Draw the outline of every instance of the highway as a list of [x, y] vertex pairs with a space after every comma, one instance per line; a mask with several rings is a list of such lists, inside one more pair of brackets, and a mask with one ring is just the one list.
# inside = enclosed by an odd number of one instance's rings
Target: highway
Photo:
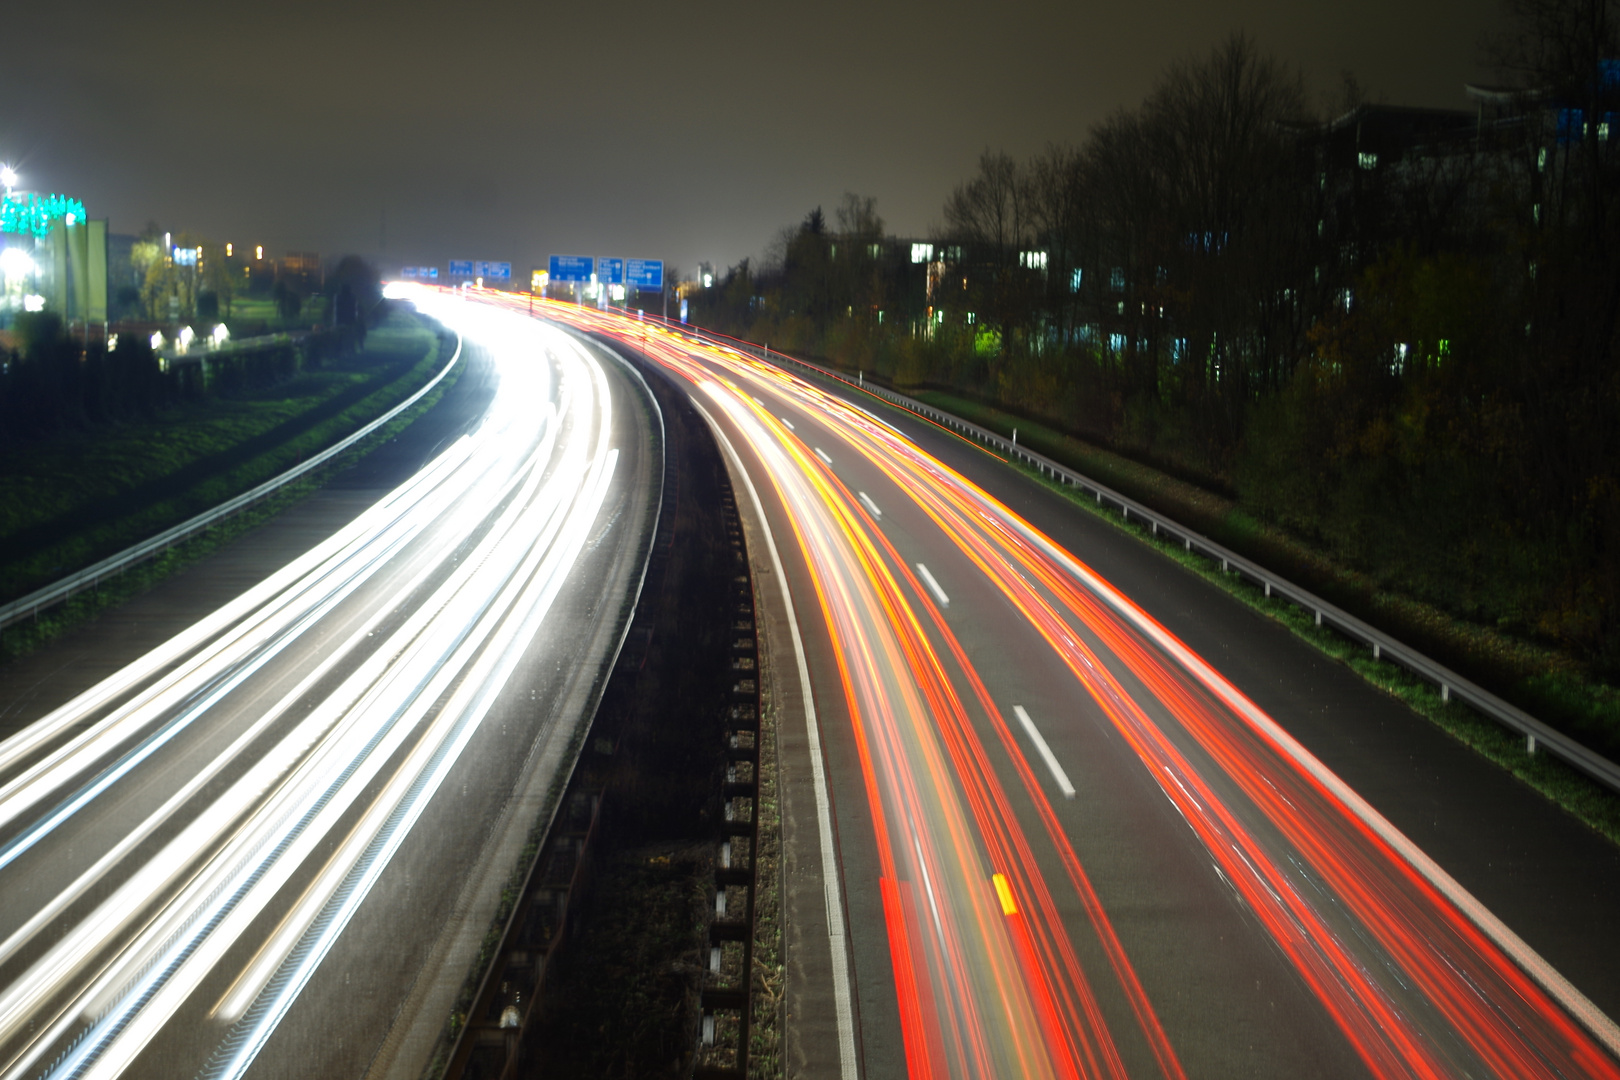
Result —
[[[483, 420], [375, 505], [247, 591], [0, 743], [0, 1072], [7, 1077], [361, 1075], [369, 1069], [420, 1073], [459, 984], [553, 778], [563, 771], [634, 601], [657, 503], [656, 417], [637, 379], [553, 328], [487, 307], [420, 292], [419, 306], [459, 332], [498, 385]], [[417, 1023], [414, 1051], [387, 1040], [399, 1017]]]
[[[1272, 715], [1221, 670], [1252, 671], [1241, 640], [1206, 642], [1207, 659], [1090, 563], [987, 490], [985, 452], [894, 414], [745, 354], [615, 315], [548, 303], [538, 313], [620, 341], [685, 382], [744, 479], [738, 491], [782, 576], [794, 645], [773, 644], [773, 664], [801, 668], [825, 859], [826, 986], [836, 1038], [798, 1052], [828, 1075], [1098, 1077], [1151, 1076], [1620, 1077], [1620, 1033], [1609, 1018], [1509, 925], [1295, 737], [1301, 717]], [[1596, 952], [1594, 980], [1612, 997], [1613, 931], [1577, 924]], [[1567, 910], [1544, 912], [1536, 927], [1612, 908], [1613, 890], [1595, 909], [1572, 889]], [[1617, 867], [1606, 845], [1587, 845], [1607, 879]]]

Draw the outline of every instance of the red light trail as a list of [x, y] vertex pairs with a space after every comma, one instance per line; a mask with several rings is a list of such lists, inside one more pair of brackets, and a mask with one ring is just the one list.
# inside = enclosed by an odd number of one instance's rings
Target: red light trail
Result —
[[[1162, 1077], [1187, 1075], [1055, 808], [958, 635], [866, 505], [840, 478], [840, 460], [886, 477], [1005, 601], [1128, 745], [1369, 1072], [1378, 1077], [1619, 1077], [1614, 1027], [1451, 882], [1444, 889], [1419, 855], [1234, 687], [1132, 602], [990, 495], [861, 408], [759, 359], [676, 331], [570, 305], [543, 303], [536, 313], [616, 338], [692, 384], [694, 398], [748, 444], [789, 521], [828, 633], [853, 734], [880, 867], [880, 887], [908, 1070], [912, 1076], [1125, 1077], [1124, 1040], [1145, 1051]], [[802, 410], [825, 429], [837, 456], [828, 457], [759, 401], [762, 395]], [[1128, 1004], [1135, 1030], [1110, 1029], [1099, 997], [1118, 994]], [[1003, 755], [1038, 827], [1029, 833], [995, 763]], [[1076, 946], [1084, 932], [1107, 965], [1088, 972]], [[1047, 882], [1041, 858], [1062, 866], [1062, 878]], [[1062, 917], [1077, 900], [1085, 925]]]

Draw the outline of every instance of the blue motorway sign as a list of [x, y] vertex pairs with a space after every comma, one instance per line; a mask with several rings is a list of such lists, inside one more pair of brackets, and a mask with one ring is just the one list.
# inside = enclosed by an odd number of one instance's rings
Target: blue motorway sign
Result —
[[625, 260], [621, 258], [599, 257], [595, 261], [598, 281], [603, 284], [624, 284]]
[[625, 261], [625, 282], [641, 291], [660, 291], [663, 287], [663, 260], [629, 259]]
[[437, 266], [430, 267], [406, 266], [401, 268], [401, 275], [405, 278], [432, 280], [437, 280], [439, 276], [439, 270]]
[[478, 265], [477, 276], [488, 279], [509, 280], [511, 276], [511, 264], [507, 262], [479, 261]]
[[451, 259], [449, 263], [449, 276], [456, 277], [474, 277], [474, 263], [470, 260], [457, 260]]
[[552, 255], [549, 259], [549, 280], [553, 282], [588, 282], [594, 271], [594, 260], [590, 257], [562, 255]]

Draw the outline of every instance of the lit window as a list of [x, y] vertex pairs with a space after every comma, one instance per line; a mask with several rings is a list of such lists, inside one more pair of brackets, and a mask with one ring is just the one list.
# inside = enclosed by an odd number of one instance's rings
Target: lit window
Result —
[[933, 261], [934, 246], [930, 244], [913, 242], [911, 246], [911, 263], [918, 264]]
[[1125, 277], [1122, 267], [1115, 267], [1111, 269], [1110, 280], [1110, 288], [1114, 291], [1123, 291], [1125, 287]]
[[1071, 270], [1070, 287], [1072, 292], [1077, 292], [1080, 290], [1083, 278], [1083, 269], [1078, 267]]
[[1044, 271], [1047, 267], [1048, 253], [1044, 251], [1025, 251], [1020, 253], [1019, 259], [1021, 266], [1028, 269]]
[[874, 243], [868, 246], [868, 253], [871, 258], [875, 260], [879, 258], [881, 254], [881, 244]]
[[1358, 162], [1360, 167], [1365, 170], [1370, 170], [1375, 169], [1378, 163], [1378, 156], [1376, 153], [1363, 151], [1358, 154]]
[[968, 312], [966, 315], [966, 320], [969, 325], [975, 324], [976, 316], [974, 312]]

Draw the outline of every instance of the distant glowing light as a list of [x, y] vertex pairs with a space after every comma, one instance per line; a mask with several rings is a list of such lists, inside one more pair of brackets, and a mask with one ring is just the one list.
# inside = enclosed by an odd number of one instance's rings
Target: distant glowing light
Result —
[[45, 296], [38, 294], [29, 294], [24, 297], [24, 305], [25, 311], [32, 312], [38, 312], [43, 311], [45, 304]]
[[27, 276], [34, 272], [34, 263], [26, 251], [20, 248], [8, 247], [0, 251], [0, 270], [7, 278], [19, 278]]
[[230, 335], [227, 326], [222, 323], [216, 325], [210, 335], [213, 345], [217, 348], [225, 344], [228, 340]]
[[47, 236], [56, 221], [66, 219], [69, 224], [86, 220], [87, 216], [82, 202], [63, 195], [51, 194], [42, 195], [34, 192], [14, 193], [7, 184], [4, 196], [0, 201], [0, 233], [27, 234], [40, 238]]
[[264, 249], [262, 245], [257, 245], [255, 249], [256, 254], [255, 255], [256, 260], [263, 260], [264, 256]]
[[228, 242], [225, 246], [225, 253], [226, 257], [233, 257], [233, 244]]
[[189, 326], [183, 326], [180, 331], [177, 340], [177, 350], [182, 354], [186, 353], [196, 336], [194, 330]]
[[161, 350], [165, 343], [165, 338], [162, 332], [158, 331], [153, 333], [149, 340], [150, 347], [155, 351]]
[[3, 185], [8, 190], [15, 187], [19, 182], [19, 175], [10, 165], [0, 166], [0, 185]]

